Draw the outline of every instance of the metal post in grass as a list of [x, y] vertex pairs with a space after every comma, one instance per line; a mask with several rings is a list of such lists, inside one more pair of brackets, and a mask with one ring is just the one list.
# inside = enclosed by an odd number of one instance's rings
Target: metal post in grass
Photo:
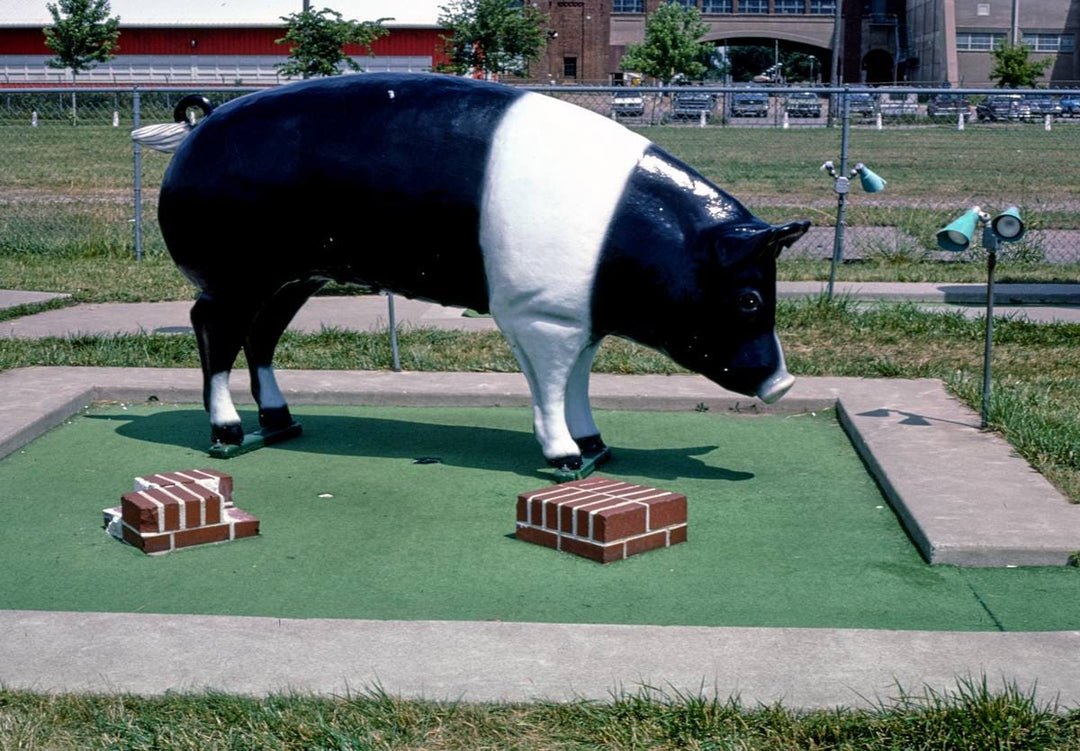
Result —
[[[141, 144], [133, 139], [134, 181], [134, 231], [135, 257], [138, 262], [142, 260], [142, 169]], [[133, 89], [133, 131], [141, 127], [141, 95], [137, 85]]]
[[850, 128], [850, 116], [847, 86], [840, 98], [842, 118], [842, 132], [839, 176], [835, 179], [834, 188], [838, 198], [833, 250], [831, 261], [828, 288], [828, 300], [832, 302], [835, 282], [836, 269], [842, 258], [843, 252], [844, 227], [846, 219], [846, 198], [849, 188], [849, 180], [847, 176], [847, 166]]
[[989, 427], [989, 410], [991, 386], [991, 368], [992, 356], [995, 272], [999, 242], [1014, 242], [1020, 240], [1025, 232], [1025, 226], [1016, 207], [1010, 207], [992, 219], [979, 206], [974, 206], [937, 233], [937, 243], [944, 251], [963, 252], [969, 248], [979, 223], [983, 226], [982, 243], [987, 253], [987, 281], [983, 371], [981, 401], [981, 430]]
[[392, 368], [393, 372], [401, 372], [399, 349], [397, 334], [394, 298], [393, 293], [387, 292], [388, 307], [389, 329], [392, 359]]
[[859, 175], [863, 191], [874, 193], [884, 189], [887, 182], [859, 162], [849, 172], [847, 167], [850, 124], [850, 116], [847, 86], [840, 98], [842, 113], [842, 130], [840, 166], [838, 171], [832, 161], [827, 161], [819, 168], [834, 178], [834, 189], [838, 198], [833, 250], [826, 298], [831, 302], [833, 298], [837, 265], [842, 261], [843, 255], [844, 231], [846, 220], [846, 197], [850, 189], [850, 178]]

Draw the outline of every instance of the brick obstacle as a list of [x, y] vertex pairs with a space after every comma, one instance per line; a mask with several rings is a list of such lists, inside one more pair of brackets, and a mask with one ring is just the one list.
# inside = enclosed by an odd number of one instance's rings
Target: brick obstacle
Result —
[[685, 495], [596, 476], [518, 495], [516, 537], [521, 540], [577, 555], [603, 563], [615, 561], [648, 551], [685, 542], [687, 538], [687, 501]]
[[209, 469], [162, 473], [135, 478], [133, 491], [121, 496], [121, 506], [104, 510], [106, 529], [115, 537], [137, 547], [147, 554], [157, 554], [195, 545], [221, 542], [259, 535], [259, 520], [238, 508], [232, 503], [233, 479], [230, 475]]

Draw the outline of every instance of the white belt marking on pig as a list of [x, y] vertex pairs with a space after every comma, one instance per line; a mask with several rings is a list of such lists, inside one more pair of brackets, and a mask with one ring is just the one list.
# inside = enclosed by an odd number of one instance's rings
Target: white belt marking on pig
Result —
[[517, 357], [534, 398], [534, 430], [548, 460], [580, 454], [570, 430], [582, 436], [597, 432], [588, 411], [587, 378], [592, 355], [591, 304], [597, 268], [605, 237], [628, 180], [650, 142], [597, 114], [543, 95], [527, 93], [508, 108], [493, 135], [481, 200], [480, 233], [491, 312]]
[[521, 316], [590, 327], [590, 297], [604, 238], [627, 181], [649, 144], [648, 140], [601, 116], [547, 96], [530, 93], [523, 96], [508, 109], [493, 137], [481, 204], [480, 238], [489, 288], [491, 309], [504, 326]]

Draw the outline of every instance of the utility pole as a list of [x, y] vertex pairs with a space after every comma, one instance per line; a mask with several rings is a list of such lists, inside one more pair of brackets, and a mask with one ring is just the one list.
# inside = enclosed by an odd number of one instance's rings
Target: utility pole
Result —
[[1021, 37], [1019, 27], [1019, 0], [1012, 0], [1011, 11], [1010, 44], [1017, 47], [1021, 41]]

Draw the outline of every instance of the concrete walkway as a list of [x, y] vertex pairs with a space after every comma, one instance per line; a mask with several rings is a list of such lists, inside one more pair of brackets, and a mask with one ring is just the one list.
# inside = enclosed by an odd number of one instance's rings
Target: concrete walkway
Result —
[[[0, 338], [36, 338], [82, 334], [151, 333], [190, 333], [189, 313], [192, 303], [184, 302], [83, 304], [0, 322]], [[867, 303], [908, 301], [933, 310], [959, 311], [974, 318], [985, 315], [985, 284], [946, 284], [838, 283], [833, 294]], [[389, 321], [388, 300], [382, 295], [355, 297], [314, 297], [306, 303], [291, 324], [290, 330], [311, 333], [327, 328], [357, 331], [386, 330]], [[1058, 321], [1080, 323], [1080, 284], [996, 285], [995, 315], [1044, 322]], [[466, 317], [463, 309], [410, 300], [395, 295], [394, 300], [397, 324], [404, 327], [470, 330], [491, 330], [496, 327], [490, 318]], [[778, 285], [778, 296], [787, 299], [820, 295], [827, 286], [821, 282], [786, 282]], [[27, 294], [49, 294], [0, 291], [0, 309], [24, 303]]]

